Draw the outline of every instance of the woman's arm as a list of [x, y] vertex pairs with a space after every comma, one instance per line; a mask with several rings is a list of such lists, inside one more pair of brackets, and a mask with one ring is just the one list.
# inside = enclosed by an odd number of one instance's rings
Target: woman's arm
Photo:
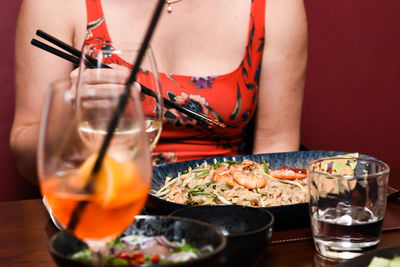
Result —
[[[35, 34], [37, 29], [41, 29], [68, 43], [76, 46], [77, 42], [81, 42], [84, 36], [76, 38], [77, 34], [74, 29], [76, 29], [78, 24], [82, 22], [80, 9], [82, 9], [82, 5], [79, 0], [24, 0], [21, 7], [17, 25], [15, 52], [15, 94], [16, 98], [15, 113], [10, 139], [11, 147], [17, 161], [17, 165], [22, 176], [31, 183], [37, 183], [36, 164], [36, 156], [38, 136], [38, 129], [47, 86], [53, 81], [62, 78], [68, 77], [73, 67], [71, 63], [33, 46], [30, 44], [31, 38], [38, 38]], [[84, 27], [81, 32], [84, 33]]]
[[260, 80], [259, 99], [256, 117], [255, 134], [253, 153], [262, 153], [292, 151], [298, 150], [300, 142], [300, 125], [304, 83], [307, 58], [307, 24], [303, 0], [266, 0], [265, 29], [265, 43]]

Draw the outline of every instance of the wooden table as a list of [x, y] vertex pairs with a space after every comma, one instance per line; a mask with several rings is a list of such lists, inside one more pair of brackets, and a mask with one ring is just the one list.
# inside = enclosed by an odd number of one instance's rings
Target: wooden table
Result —
[[[57, 232], [50, 219], [40, 199], [28, 200], [0, 203], [0, 266], [56, 266], [48, 250], [47, 244], [50, 237]], [[325, 267], [337, 265], [337, 262], [328, 261], [321, 257], [315, 252], [313, 243], [311, 239], [294, 242], [277, 244], [272, 244], [266, 249], [265, 253], [256, 266], [310, 266]], [[382, 232], [381, 241], [378, 247], [380, 248], [400, 245], [400, 230], [396, 230]], [[400, 166], [391, 169], [390, 181], [390, 185], [396, 188], [400, 188]], [[284, 234], [291, 235], [291, 230], [285, 230]], [[400, 201], [396, 201], [396, 206], [398, 203], [400, 212]]]

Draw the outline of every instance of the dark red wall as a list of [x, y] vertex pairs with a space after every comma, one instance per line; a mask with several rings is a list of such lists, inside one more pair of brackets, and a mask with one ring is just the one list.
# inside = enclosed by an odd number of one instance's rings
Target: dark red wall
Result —
[[369, 154], [385, 161], [391, 165], [400, 165], [400, 16], [400, 0], [387, 0], [383, 1], [373, 0], [305, 0], [309, 24], [309, 56], [302, 125], [302, 143], [312, 150], [316, 149], [358, 152]]
[[1, 1], [0, 16], [0, 91], [0, 177], [0, 202], [13, 200], [34, 198], [40, 196], [37, 189], [27, 183], [19, 177], [16, 168], [9, 146], [9, 136], [13, 117], [14, 107], [14, 91], [13, 93], [14, 81], [13, 61], [14, 53], [14, 37], [18, 11], [21, 0], [6, 0]]

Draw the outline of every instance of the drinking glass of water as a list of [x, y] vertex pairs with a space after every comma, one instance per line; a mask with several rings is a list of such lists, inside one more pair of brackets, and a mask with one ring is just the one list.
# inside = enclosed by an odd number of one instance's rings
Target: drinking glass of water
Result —
[[308, 164], [309, 202], [309, 210], [314, 241], [317, 252], [326, 257], [337, 259], [347, 259], [352, 258], [376, 247], [379, 242], [386, 206], [387, 189], [390, 168], [387, 164], [377, 159], [352, 157], [333, 157], [313, 161]]

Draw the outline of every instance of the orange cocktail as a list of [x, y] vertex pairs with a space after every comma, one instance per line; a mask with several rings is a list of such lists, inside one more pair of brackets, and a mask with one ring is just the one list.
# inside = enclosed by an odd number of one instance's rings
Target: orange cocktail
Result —
[[[87, 244], [93, 253], [95, 263], [101, 264], [101, 252], [108, 242], [120, 235], [134, 220], [135, 215], [139, 214], [144, 206], [151, 183], [151, 159], [148, 142], [145, 133], [144, 118], [140, 102], [139, 90], [131, 89], [124, 109], [119, 108], [120, 97], [125, 88], [124, 84], [113, 82], [114, 72], [107, 72], [107, 77], [112, 80], [104, 80], [102, 75], [97, 75], [95, 80], [85, 81], [85, 74], [81, 73], [81, 81], [78, 87], [68, 79], [52, 83], [47, 94], [39, 132], [38, 155], [38, 170], [40, 187], [49, 211], [61, 225], [65, 229], [71, 232]], [[111, 140], [105, 137], [109, 131], [110, 120], [116, 123]], [[119, 114], [119, 120], [113, 120], [114, 114]], [[100, 165], [92, 175], [95, 163]], [[103, 143], [108, 145], [103, 150]]]
[[140, 173], [132, 162], [120, 162], [109, 156], [105, 157], [101, 168], [95, 179], [95, 181], [92, 194], [85, 194], [83, 189], [89, 181], [90, 173], [94, 164], [95, 158], [95, 154], [82, 164], [75, 174], [69, 176], [49, 178], [44, 180], [42, 184], [42, 191], [51, 207], [56, 218], [65, 226], [69, 224], [71, 217], [79, 202], [85, 201], [87, 203], [79, 216], [79, 221], [73, 232], [78, 238], [95, 240], [104, 239], [111, 240], [120, 234], [134, 220], [134, 216], [140, 213], [145, 203], [149, 189], [149, 184], [144, 183]]

